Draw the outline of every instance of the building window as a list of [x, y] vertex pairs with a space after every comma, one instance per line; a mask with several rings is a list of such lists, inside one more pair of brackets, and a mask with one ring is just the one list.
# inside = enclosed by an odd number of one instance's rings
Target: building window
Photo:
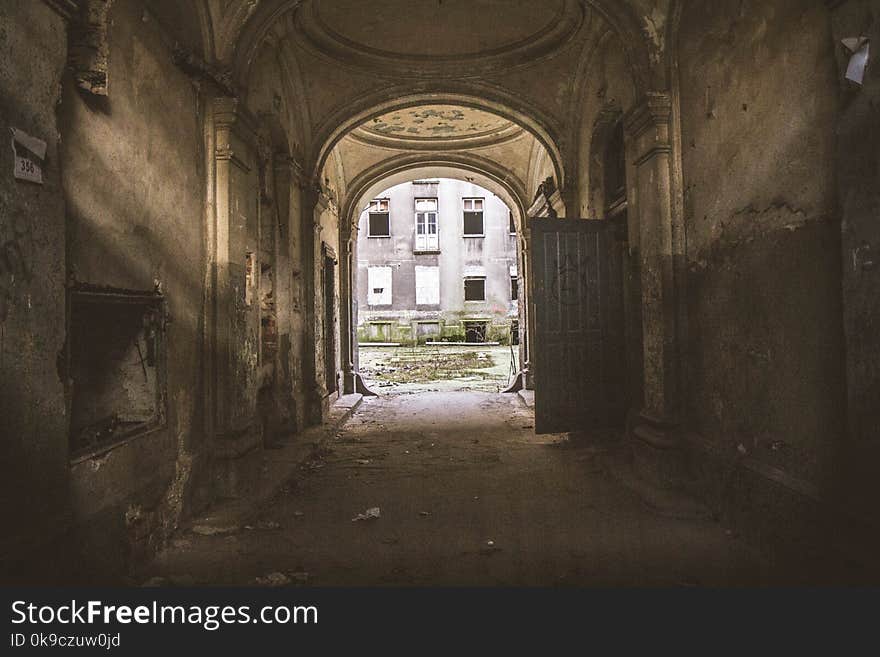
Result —
[[368, 335], [370, 340], [378, 342], [385, 342], [389, 341], [392, 335], [391, 326], [392, 328], [391, 322], [371, 322], [368, 326]]
[[465, 342], [470, 343], [477, 343], [477, 344], [486, 342], [487, 328], [487, 322], [464, 322], [465, 332]]
[[368, 237], [390, 237], [390, 203], [388, 199], [376, 199], [371, 202], [369, 208], [368, 231]]
[[435, 266], [415, 266], [416, 293], [416, 305], [439, 305], [440, 301], [439, 286], [439, 267]]
[[517, 232], [516, 226], [514, 218], [512, 211], [509, 211], [509, 234], [514, 236]]
[[84, 289], [71, 292], [70, 301], [68, 373], [71, 382], [70, 455], [75, 458], [100, 451], [164, 424], [164, 299], [159, 293]]
[[441, 334], [439, 322], [418, 322], [416, 325], [416, 334], [417, 338], [426, 339], [435, 339], [439, 338]]
[[483, 211], [484, 199], [463, 199], [464, 215], [464, 236], [482, 237], [484, 233]]
[[392, 306], [392, 268], [388, 266], [368, 267], [368, 305], [374, 306], [385, 305]]
[[519, 294], [519, 281], [518, 277], [511, 276], [510, 281], [510, 290], [511, 300], [514, 301], [518, 300]]
[[434, 199], [416, 199], [415, 203], [416, 225], [416, 233], [415, 252], [435, 252], [439, 250], [438, 226], [438, 202], [435, 197]]
[[511, 323], [511, 345], [520, 345], [519, 326], [519, 321], [514, 319]]
[[474, 277], [472, 278], [466, 278], [464, 282], [465, 292], [465, 301], [486, 301], [485, 290], [485, 278], [481, 278]]

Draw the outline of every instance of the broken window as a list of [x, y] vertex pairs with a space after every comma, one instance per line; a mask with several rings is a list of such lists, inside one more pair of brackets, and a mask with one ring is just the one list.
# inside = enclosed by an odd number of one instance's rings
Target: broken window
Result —
[[482, 343], [486, 342], [487, 328], [487, 322], [465, 322], [465, 341], [468, 343]]
[[415, 252], [431, 252], [439, 250], [438, 222], [438, 203], [437, 199], [415, 199], [416, 235]]
[[68, 334], [68, 376], [71, 382], [70, 453], [74, 457], [95, 452], [162, 425], [164, 421], [163, 364], [164, 302], [162, 294], [130, 291], [110, 291], [102, 290], [77, 290], [71, 291]]
[[485, 301], [485, 278], [466, 278], [464, 282], [465, 288], [465, 301]]
[[369, 208], [368, 233], [368, 237], [390, 237], [390, 201], [387, 199], [376, 199], [371, 202]]
[[464, 236], [484, 236], [483, 213], [484, 199], [475, 199], [463, 199], [464, 213]]

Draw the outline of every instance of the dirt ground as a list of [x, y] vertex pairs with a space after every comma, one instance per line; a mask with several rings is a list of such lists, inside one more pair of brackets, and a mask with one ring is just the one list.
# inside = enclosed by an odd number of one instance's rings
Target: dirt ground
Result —
[[369, 387], [379, 394], [391, 393], [472, 391], [499, 392], [507, 388], [518, 368], [513, 368], [511, 362], [518, 357], [517, 347], [503, 346], [454, 346], [384, 347], [361, 346], [359, 353], [361, 374]]
[[674, 520], [657, 516], [609, 473], [605, 460], [612, 443], [606, 438], [568, 440], [566, 436], [534, 436], [532, 415], [515, 394], [445, 392], [369, 397], [318, 458], [302, 466], [286, 490], [244, 526], [225, 535], [182, 534], [144, 575], [159, 584], [370, 586], [504, 585], [547, 586], [716, 586], [774, 583], [773, 570], [740, 540], [713, 521]]

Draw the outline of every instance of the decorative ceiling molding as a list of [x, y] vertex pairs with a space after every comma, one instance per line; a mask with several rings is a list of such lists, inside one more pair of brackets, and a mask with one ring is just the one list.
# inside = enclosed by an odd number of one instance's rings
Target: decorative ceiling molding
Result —
[[[317, 0], [307, 0], [294, 10], [293, 19], [299, 44], [316, 54], [351, 69], [365, 70], [395, 78], [435, 79], [444, 78], [479, 77], [524, 66], [530, 66], [558, 52], [575, 38], [585, 20], [585, 9], [578, 0], [559, 0], [559, 11], [550, 15], [546, 24], [524, 39], [474, 52], [451, 55], [428, 54], [423, 52], [397, 52], [375, 48], [343, 35], [322, 19]], [[401, 14], [401, 20], [412, 14], [410, 10]]]
[[468, 107], [451, 105], [424, 105], [394, 111], [371, 119], [353, 130], [348, 136], [361, 143], [382, 148], [420, 150], [469, 149], [491, 146], [517, 138], [525, 132], [522, 128], [510, 120], [489, 112]]

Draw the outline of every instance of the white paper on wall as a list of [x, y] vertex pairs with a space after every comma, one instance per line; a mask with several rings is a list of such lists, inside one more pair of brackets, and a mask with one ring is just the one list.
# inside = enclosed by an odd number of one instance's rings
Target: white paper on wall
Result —
[[852, 53], [847, 68], [845, 78], [859, 85], [863, 84], [865, 73], [870, 55], [870, 41], [865, 37], [850, 37], [842, 40], [843, 45]]

